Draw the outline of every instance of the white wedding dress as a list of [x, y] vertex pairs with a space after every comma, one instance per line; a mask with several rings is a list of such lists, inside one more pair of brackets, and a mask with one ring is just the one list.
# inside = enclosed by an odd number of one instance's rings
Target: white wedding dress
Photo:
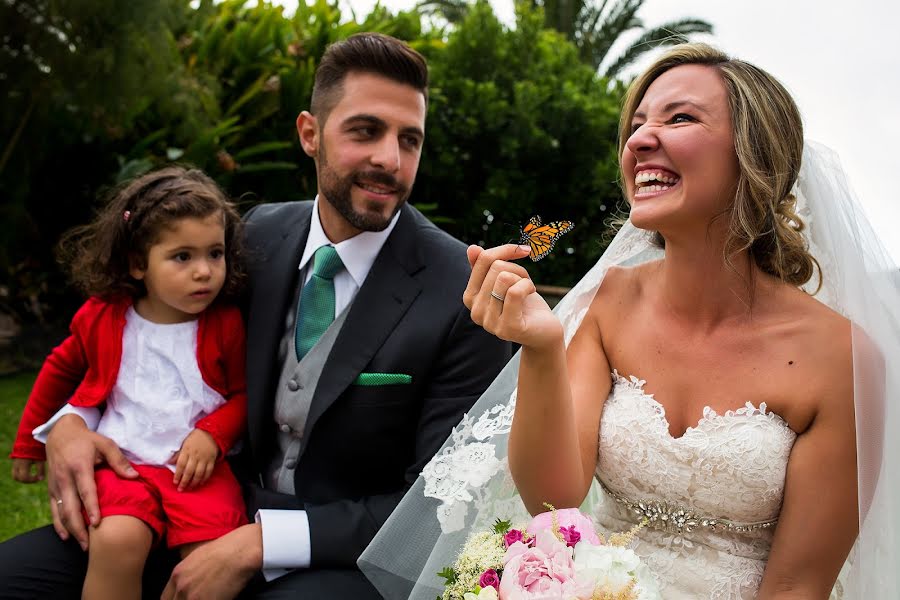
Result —
[[613, 373], [613, 388], [603, 408], [596, 475], [604, 493], [592, 516], [609, 533], [625, 531], [646, 518], [648, 524], [637, 535], [634, 550], [643, 558], [653, 573], [666, 600], [703, 598], [728, 600], [754, 598], [761, 582], [782, 500], [787, 463], [796, 435], [781, 417], [767, 410], [764, 403], [757, 407], [748, 402], [745, 407], [720, 415], [706, 407], [698, 424], [688, 429], [681, 438], [672, 438], [663, 406], [643, 390], [644, 381], [632, 377], [628, 379]]

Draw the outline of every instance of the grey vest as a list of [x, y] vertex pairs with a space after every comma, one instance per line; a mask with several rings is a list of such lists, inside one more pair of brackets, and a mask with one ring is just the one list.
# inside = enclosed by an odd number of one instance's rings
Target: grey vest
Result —
[[282, 344], [284, 358], [280, 378], [276, 389], [274, 418], [278, 428], [275, 452], [267, 470], [266, 487], [284, 494], [294, 494], [294, 472], [303, 443], [303, 435], [310, 406], [321, 372], [342, 327], [349, 309], [350, 304], [337, 317], [307, 354], [298, 363], [294, 349], [294, 335], [293, 318], [288, 319], [288, 325]]

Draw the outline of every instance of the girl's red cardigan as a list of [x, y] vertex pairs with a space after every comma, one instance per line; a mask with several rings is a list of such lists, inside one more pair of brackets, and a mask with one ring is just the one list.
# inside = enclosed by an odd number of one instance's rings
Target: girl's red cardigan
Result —
[[[130, 300], [109, 301], [91, 297], [78, 311], [70, 324], [71, 335], [52, 351], [44, 362], [25, 407], [11, 454], [12, 458], [45, 460], [44, 446], [32, 437], [32, 429], [49, 420], [67, 401], [74, 406], [95, 407], [105, 402], [116, 382], [122, 354], [122, 339]], [[216, 441], [222, 458], [241, 435], [246, 424], [245, 337], [243, 319], [236, 307], [212, 305], [199, 316], [196, 353], [198, 365], [204, 381], [225, 398], [226, 402], [196, 423], [196, 428], [209, 432]]]

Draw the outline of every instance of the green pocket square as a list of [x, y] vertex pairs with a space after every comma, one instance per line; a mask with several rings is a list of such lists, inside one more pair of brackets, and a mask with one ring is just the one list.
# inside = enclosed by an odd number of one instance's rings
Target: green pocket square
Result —
[[402, 384], [409, 384], [413, 381], [410, 375], [399, 373], [360, 373], [354, 381], [354, 385], [365, 386], [378, 386]]

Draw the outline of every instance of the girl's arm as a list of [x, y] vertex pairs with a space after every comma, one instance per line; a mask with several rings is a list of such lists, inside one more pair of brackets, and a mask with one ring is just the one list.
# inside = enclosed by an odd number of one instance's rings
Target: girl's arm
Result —
[[222, 310], [220, 322], [216, 326], [217, 331], [211, 333], [219, 346], [217, 350], [223, 360], [224, 386], [223, 395], [226, 401], [214, 411], [197, 422], [195, 427], [210, 433], [219, 449], [219, 460], [223, 459], [227, 453], [242, 435], [246, 428], [247, 410], [246, 379], [245, 373], [246, 349], [245, 329], [241, 315], [237, 308], [230, 307]]
[[72, 324], [72, 334], [59, 345], [53, 349], [41, 368], [23, 412], [10, 457], [41, 461], [45, 460], [45, 446], [33, 438], [32, 431], [40, 425], [46, 422], [67, 402], [83, 379], [87, 370], [87, 361], [82, 342], [77, 330], [76, 322], [78, 314]]

